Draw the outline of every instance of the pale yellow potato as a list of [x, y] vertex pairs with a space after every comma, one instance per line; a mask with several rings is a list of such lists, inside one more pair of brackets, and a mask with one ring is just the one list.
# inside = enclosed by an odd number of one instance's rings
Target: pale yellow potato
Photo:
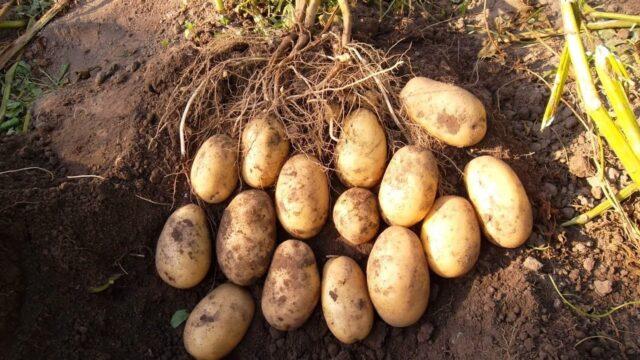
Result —
[[464, 147], [474, 145], [481, 141], [484, 137], [487, 129], [486, 112], [483, 104], [478, 98], [466, 90], [454, 85], [440, 82], [423, 77], [415, 77], [408, 82], [400, 93], [400, 99], [410, 119], [424, 128], [428, 133], [447, 144], [458, 147]]
[[275, 210], [271, 199], [267, 193], [261, 190], [247, 190], [238, 194], [230, 203], [224, 212], [219, 225], [216, 242], [216, 251], [218, 262], [222, 271], [231, 282], [243, 286], [247, 286], [252, 284], [267, 272], [275, 246], [276, 236], [276, 219]]
[[524, 244], [531, 234], [533, 223], [532, 208], [524, 188], [517, 175], [504, 161], [491, 156], [482, 156], [471, 160], [464, 168], [464, 180], [469, 197], [478, 215], [483, 232], [490, 242], [505, 248], [516, 248]]
[[308, 239], [318, 234], [322, 229], [327, 219], [329, 210], [329, 186], [327, 177], [321, 165], [317, 159], [300, 154], [290, 158], [283, 167], [278, 178], [275, 192], [276, 210], [279, 221], [287, 232], [297, 238]]
[[371, 330], [374, 318], [373, 306], [369, 297], [365, 275], [356, 262], [347, 256], [340, 256], [327, 261], [323, 270], [321, 298], [323, 314], [329, 329], [338, 340], [346, 344], [350, 344], [365, 339]]
[[346, 186], [369, 188], [376, 186], [381, 180], [386, 164], [387, 148], [385, 132], [378, 120], [376, 114], [369, 110], [362, 108], [350, 113], [345, 119], [340, 137], [335, 149], [336, 159], [336, 169], [340, 179]]
[[313, 250], [305, 243], [298, 240], [287, 240], [279, 245], [276, 249], [264, 284], [261, 302], [263, 315], [269, 324], [278, 330], [286, 331], [295, 329], [303, 325], [312, 313], [319, 300], [320, 292], [320, 279]]
[[374, 307], [382, 319], [388, 324], [395, 327], [405, 327], [413, 324], [418, 321], [427, 308], [430, 291], [430, 281], [428, 265], [420, 239], [409, 229], [399, 226], [391, 226], [382, 232], [377, 239], [369, 256], [366, 271], [369, 294]]
[[380, 218], [376, 196], [369, 190], [362, 188], [351, 188], [341, 194], [334, 205], [333, 212], [333, 221], [336, 229], [345, 240], [353, 245], [358, 245], [372, 240], [376, 235], [379, 228]]
[[242, 139], [241, 143], [243, 156], [242, 168], [242, 174], [244, 181], [252, 187], [257, 188], [265, 188], [274, 185], [281, 169], [288, 156], [290, 145], [284, 125], [274, 117], [269, 115], [255, 118], [246, 125], [242, 133]]
[[464, 198], [457, 196], [444, 196], [437, 199], [424, 221], [421, 228], [421, 235], [430, 269], [439, 276], [447, 278], [453, 278], [461, 276], [470, 271], [477, 262], [480, 252], [481, 237], [479, 224], [472, 204]]
[[251, 323], [255, 309], [255, 303], [248, 291], [232, 283], [225, 283], [217, 287], [198, 303], [189, 316], [184, 329], [183, 338], [184, 345], [188, 353], [198, 360], [212, 360], [221, 359], [235, 348], [245, 335]]
[[388, 224], [409, 227], [421, 221], [426, 215], [433, 204], [437, 190], [439, 174], [436, 159], [430, 151], [416, 146], [405, 146], [396, 152], [389, 163], [381, 183], [379, 193], [379, 203], [382, 217]]
[[159, 275], [166, 283], [176, 288], [190, 288], [198, 284], [206, 275], [209, 269], [211, 261], [211, 242], [206, 215], [203, 209], [194, 204], [189, 204], [178, 209], [170, 215], [164, 226], [157, 243], [155, 259], [156, 268]]
[[232, 139], [225, 135], [214, 135], [206, 140], [200, 147], [197, 152], [192, 164], [190, 178], [192, 188], [195, 194], [207, 203], [220, 203], [227, 199], [235, 189], [238, 179], [237, 151], [236, 146]]

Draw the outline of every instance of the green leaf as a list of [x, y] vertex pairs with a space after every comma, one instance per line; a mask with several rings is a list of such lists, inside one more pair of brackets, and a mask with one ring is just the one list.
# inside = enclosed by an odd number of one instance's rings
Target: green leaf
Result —
[[170, 321], [171, 326], [175, 329], [175, 328], [179, 327], [182, 323], [186, 321], [189, 315], [189, 312], [185, 309], [180, 309], [175, 312], [172, 317]]
[[88, 291], [92, 293], [99, 293], [104, 291], [107, 289], [117, 281], [123, 274], [119, 273], [109, 277], [106, 283], [103, 284], [95, 287], [90, 287], [89, 286]]

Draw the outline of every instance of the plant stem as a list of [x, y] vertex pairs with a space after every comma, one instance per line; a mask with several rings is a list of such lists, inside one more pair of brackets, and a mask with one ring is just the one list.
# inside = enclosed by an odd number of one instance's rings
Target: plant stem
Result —
[[0, 21], [0, 29], [19, 29], [24, 27], [28, 24], [23, 20], [7, 20], [5, 21]]
[[8, 103], [10, 96], [14, 78], [15, 74], [19, 61], [16, 61], [9, 69], [5, 74], [4, 84], [2, 90], [2, 101], [0, 104], [0, 124], [4, 119]]
[[226, 11], [224, 3], [224, 0], [215, 0], [214, 3], [216, 10], [219, 13], [224, 14]]
[[628, 15], [619, 13], [598, 11], [594, 9], [588, 5], [584, 4], [582, 7], [583, 9], [582, 11], [584, 15], [587, 15], [595, 19], [607, 19], [620, 20], [629, 22], [633, 22], [640, 25], [640, 16], [634, 15]]
[[[561, 224], [561, 226], [565, 227], [575, 225], [583, 225], [605, 212], [607, 210], [613, 207], [613, 203], [610, 199], [606, 199], [596, 206], [588, 211], [573, 218], [572, 219]], [[615, 196], [619, 203], [628, 198], [638, 190], [638, 187], [634, 182], [623, 189], [615, 195]]]
[[542, 131], [552, 123], [555, 118], [555, 114], [559, 103], [561, 99], [564, 87], [569, 71], [570, 59], [568, 46], [565, 43], [565, 45], [560, 56], [560, 60], [553, 85], [551, 92], [550, 98], [548, 102], [542, 119], [541, 130]]
[[638, 25], [639, 23], [620, 20], [605, 20], [607, 21], [591, 22], [586, 23], [586, 27], [590, 30], [596, 31], [601, 30], [609, 29], [624, 28], [631, 28]]
[[344, 47], [350, 43], [351, 39], [352, 21], [351, 12], [349, 6], [348, 0], [338, 0], [338, 5], [340, 9], [342, 15], [343, 23], [343, 31], [341, 41], [341, 46]]
[[3, 5], [1, 9], [0, 7], [0, 19], [1, 19], [8, 13], [15, 2], [15, 0], [10, 0], [10, 1]]

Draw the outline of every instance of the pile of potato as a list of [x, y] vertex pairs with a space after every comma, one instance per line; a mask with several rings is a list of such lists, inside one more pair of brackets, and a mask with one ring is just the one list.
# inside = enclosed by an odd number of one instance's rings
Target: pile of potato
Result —
[[[444, 278], [460, 277], [472, 270], [479, 256], [482, 232], [492, 244], [512, 249], [524, 244], [532, 229], [532, 209], [523, 187], [515, 172], [504, 162], [489, 155], [470, 160], [463, 171], [469, 200], [453, 194], [437, 197], [439, 178], [437, 162], [430, 150], [410, 145], [398, 149], [387, 164], [388, 147], [385, 132], [374, 112], [361, 108], [346, 116], [335, 153], [334, 164], [339, 180], [349, 188], [338, 197], [332, 211], [333, 223], [344, 241], [354, 246], [374, 241], [364, 272], [356, 261], [346, 256], [332, 257], [326, 261], [321, 276], [313, 251], [307, 243], [322, 230], [329, 217], [331, 202], [328, 176], [322, 164], [315, 158], [300, 154], [289, 157], [290, 146], [283, 123], [273, 117], [253, 119], [245, 127], [241, 137], [239, 154], [233, 140], [225, 135], [212, 136], [202, 144], [192, 163], [190, 178], [193, 192], [204, 202], [214, 204], [226, 201], [235, 191], [241, 174], [243, 181], [254, 189], [241, 191], [228, 203], [217, 228], [215, 254], [219, 268], [229, 281], [212, 290], [191, 312], [184, 329], [184, 343], [188, 352], [197, 359], [217, 359], [229, 353], [243, 339], [255, 312], [255, 301], [244, 287], [251, 285], [265, 277], [261, 300], [261, 310], [267, 322], [276, 329], [286, 331], [298, 328], [310, 317], [319, 301], [329, 329], [340, 342], [348, 344], [364, 339], [371, 330], [375, 312], [388, 324], [398, 327], [408, 326], [418, 321], [428, 306], [430, 287], [430, 271]], [[409, 118], [435, 137], [452, 146], [467, 146], [479, 143], [486, 131], [486, 113], [479, 100], [463, 89], [424, 78], [414, 78], [403, 88], [401, 99]], [[205, 211], [197, 205], [190, 204], [177, 209], [167, 220], [157, 244], [156, 265], [159, 276], [171, 286], [183, 289], [195, 286], [205, 277], [211, 264], [212, 250], [211, 236]], [[277, 222], [293, 237], [277, 244]], [[265, 190], [275, 185], [274, 200]]]

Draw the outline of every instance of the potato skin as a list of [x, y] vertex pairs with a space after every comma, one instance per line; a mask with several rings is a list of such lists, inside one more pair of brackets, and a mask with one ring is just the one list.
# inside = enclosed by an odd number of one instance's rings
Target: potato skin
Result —
[[372, 240], [376, 235], [379, 228], [380, 218], [376, 196], [369, 190], [362, 188], [351, 188], [342, 193], [337, 200], [334, 206], [333, 213], [333, 221], [337, 230], [346, 241], [353, 245], [358, 245]]
[[238, 180], [237, 155], [236, 147], [232, 139], [225, 135], [214, 135], [206, 140], [199, 148], [193, 161], [190, 174], [191, 184], [194, 193], [204, 201], [213, 204], [222, 202], [228, 198], [235, 188]]
[[198, 360], [214, 360], [222, 358], [233, 350], [245, 335], [251, 323], [255, 309], [254, 301], [248, 291], [231, 283], [225, 283], [217, 287], [198, 303], [189, 316], [184, 329], [183, 338], [184, 345], [188, 353]]
[[327, 261], [323, 270], [321, 298], [323, 314], [329, 329], [338, 340], [346, 344], [351, 344], [367, 337], [372, 328], [374, 316], [372, 304], [368, 293], [365, 275], [354, 260], [345, 256], [340, 256]]
[[369, 293], [373, 304], [380, 317], [388, 324], [395, 327], [404, 327], [416, 323], [427, 308], [430, 290], [430, 281], [428, 265], [420, 240], [411, 230], [398, 226], [390, 226], [380, 234], [374, 245], [368, 260], [366, 273]]
[[230, 203], [223, 213], [218, 230], [216, 242], [216, 249], [217, 259], [222, 271], [229, 280], [237, 285], [246, 286], [250, 285], [265, 274], [268, 269], [271, 257], [275, 247], [276, 235], [276, 219], [275, 210], [271, 199], [267, 193], [261, 190], [247, 190], [238, 194]]
[[420, 125], [430, 134], [449, 145], [460, 147], [475, 145], [483, 139], [487, 131], [486, 114], [484, 106], [478, 98], [466, 90], [457, 86], [422, 77], [415, 77], [408, 82], [400, 93], [400, 99], [410, 119]]
[[279, 220], [286, 231], [297, 238], [308, 239], [318, 234], [327, 220], [329, 208], [329, 186], [327, 177], [317, 159], [300, 154], [290, 158], [283, 167], [278, 178], [275, 192], [276, 212]]
[[439, 276], [447, 278], [459, 277], [470, 271], [478, 260], [481, 242], [480, 227], [473, 207], [470, 202], [460, 196], [444, 196], [437, 199], [422, 225], [421, 230], [421, 235], [430, 269]]
[[483, 232], [492, 243], [505, 248], [516, 248], [524, 244], [531, 234], [533, 223], [532, 208], [524, 188], [517, 175], [504, 161], [491, 156], [481, 156], [472, 160], [465, 166], [464, 173], [465, 185], [470, 199], [478, 215]]
[[206, 275], [209, 269], [211, 261], [211, 243], [205, 211], [195, 204], [190, 204], [177, 209], [167, 220], [159, 237], [156, 249], [155, 261], [158, 274], [166, 283], [176, 288], [190, 288], [198, 284]]
[[416, 146], [405, 146], [396, 152], [389, 163], [381, 183], [379, 193], [379, 201], [382, 217], [388, 224], [409, 227], [421, 221], [427, 214], [433, 204], [436, 194], [439, 175], [436, 159], [430, 151]]
[[310, 247], [304, 242], [297, 240], [288, 240], [277, 246], [263, 289], [261, 304], [263, 314], [268, 323], [275, 328], [282, 331], [292, 330], [302, 326], [312, 313], [319, 300], [320, 292], [320, 279], [314, 254]]
[[340, 179], [347, 186], [369, 188], [376, 186], [381, 180], [386, 165], [387, 147], [385, 133], [376, 116], [373, 112], [367, 109], [361, 108], [350, 113], [344, 121], [343, 129], [336, 147], [336, 169]]
[[268, 115], [256, 118], [250, 121], [243, 130], [241, 143], [243, 156], [242, 169], [242, 175], [245, 182], [252, 187], [261, 189], [269, 187], [275, 184], [279, 173], [289, 153], [290, 145], [284, 125], [273, 116]]

